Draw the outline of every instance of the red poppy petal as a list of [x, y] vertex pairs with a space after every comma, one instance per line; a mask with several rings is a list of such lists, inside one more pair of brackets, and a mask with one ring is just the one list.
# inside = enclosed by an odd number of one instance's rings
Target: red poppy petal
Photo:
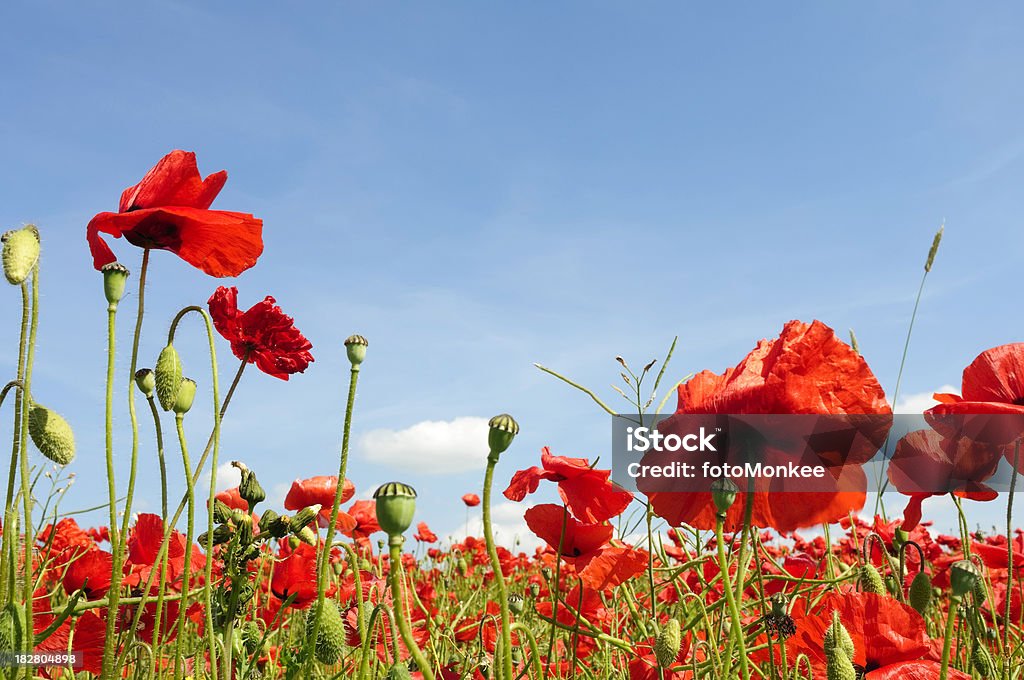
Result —
[[226, 171], [215, 172], [204, 180], [200, 175], [194, 153], [180, 150], [174, 150], [162, 158], [146, 175], [139, 183], [126, 189], [122, 194], [119, 207], [119, 212], [127, 212], [133, 210], [169, 206], [177, 206], [206, 209], [210, 206], [223, 187], [227, 179]]

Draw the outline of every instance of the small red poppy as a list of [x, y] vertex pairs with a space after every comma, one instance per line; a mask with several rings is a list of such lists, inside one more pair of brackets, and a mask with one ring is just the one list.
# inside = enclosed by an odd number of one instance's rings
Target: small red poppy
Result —
[[481, 501], [478, 495], [474, 493], [467, 493], [462, 496], [462, 500], [464, 504], [468, 507], [474, 507], [479, 505]]
[[[284, 505], [285, 509], [294, 511], [318, 504], [321, 506], [318, 519], [319, 526], [326, 527], [329, 522], [337, 486], [338, 476], [315, 476], [307, 479], [294, 481], [285, 498]], [[350, 480], [346, 479], [343, 486], [340, 503], [347, 503], [355, 495], [355, 486]], [[343, 522], [339, 521], [339, 528], [343, 526]]]
[[610, 471], [594, 469], [586, 459], [552, 455], [548, 447], [543, 447], [541, 454], [542, 467], [534, 467], [516, 472], [504, 494], [509, 500], [522, 501], [527, 494], [536, 492], [542, 479], [557, 482], [560, 496], [574, 517], [584, 522], [603, 522], [622, 513], [632, 500], [633, 496], [610, 481]]

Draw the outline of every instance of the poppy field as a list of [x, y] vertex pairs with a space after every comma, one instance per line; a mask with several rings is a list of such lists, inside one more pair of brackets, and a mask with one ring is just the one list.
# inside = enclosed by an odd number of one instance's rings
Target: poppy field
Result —
[[[6, 312], [18, 321], [17, 372], [0, 392], [0, 412], [10, 414], [11, 453], [0, 552], [0, 674], [7, 678], [258, 679], [340, 678], [725, 680], [1024, 679], [1024, 532], [1013, 523], [1024, 414], [1024, 343], [1006, 344], [965, 359], [960, 394], [937, 394], [924, 428], [902, 436], [892, 447], [883, 505], [870, 501], [861, 466], [868, 459], [827, 441], [810, 455], [831, 487], [810, 489], [717, 478], [688, 492], [619, 486], [598, 451], [585, 459], [554, 450], [522, 451], [515, 415], [495, 415], [480, 449], [487, 462], [479, 487], [458, 490], [451, 499], [482, 520], [482, 534], [444, 543], [417, 515], [417, 490], [384, 470], [375, 489], [359, 489], [346, 477], [360, 380], [372, 380], [372, 341], [356, 333], [318, 351], [344, 352], [349, 368], [340, 453], [318, 476], [293, 481], [281, 507], [271, 507], [259, 468], [234, 460], [240, 485], [219, 491], [212, 471], [223, 465], [220, 440], [237, 390], [260, 388], [242, 377], [255, 371], [286, 382], [312, 368], [314, 347], [301, 331], [301, 309], [283, 311], [274, 298], [215, 284], [207, 301], [183, 308], [171, 319], [149, 319], [145, 313], [149, 259], [170, 253], [212, 278], [234, 277], [253, 267], [263, 253], [263, 221], [254, 215], [211, 207], [228, 179], [225, 171], [202, 177], [194, 154], [176, 149], [123, 192], [115, 212], [98, 212], [86, 226], [86, 241], [107, 306], [105, 401], [94, 406], [104, 425], [103, 460], [107, 475], [105, 525], [85, 526], [59, 509], [68, 487], [47, 496], [41, 483], [74, 463], [80, 443], [56, 400], [33, 391], [38, 322], [46, 307], [38, 292], [45, 226], [26, 225], [3, 234], [2, 265], [11, 291]], [[847, 342], [819, 319], [773, 328], [729, 369], [676, 376], [671, 354], [637, 369], [617, 358], [633, 413], [643, 417], [662, 403], [671, 414], [660, 429], [683, 434], [688, 417], [793, 415], [849, 418], [873, 453], [889, 437], [893, 405], [852, 335]], [[539, 549], [496, 543], [492, 510], [499, 498], [517, 503]], [[185, 363], [175, 344], [187, 317], [209, 347], [209, 365]], [[949, 495], [958, 512], [959, 530], [946, 535], [929, 520], [923, 501]], [[143, 470], [159, 471], [159, 513], [137, 510], [136, 483]], [[1005, 509], [1006, 526], [982, 530], [967, 516], [966, 499]], [[543, 366], [555, 389], [573, 388], [616, 416], [595, 393]], [[141, 356], [140, 337], [170, 330], [158, 356]], [[746, 444], [749, 459], [784, 461], [787, 452]], [[188, 429], [190, 411], [212, 412], [211, 431]], [[940, 229], [923, 263], [926, 277], [941, 247]], [[131, 460], [129, 476], [115, 475], [115, 455]], [[167, 483], [170, 469], [183, 473], [185, 489]], [[557, 493], [558, 503], [535, 501], [541, 491]]]

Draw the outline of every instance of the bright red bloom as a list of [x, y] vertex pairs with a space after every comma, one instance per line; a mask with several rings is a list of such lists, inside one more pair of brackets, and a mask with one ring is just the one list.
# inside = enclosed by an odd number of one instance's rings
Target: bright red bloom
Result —
[[247, 501], [241, 498], [238, 486], [220, 492], [216, 494], [215, 499], [220, 501], [233, 510], [238, 510], [249, 513], [249, 505]]
[[365, 545], [369, 545], [369, 536], [381, 530], [376, 518], [376, 505], [374, 501], [366, 500], [361, 500], [353, 503], [344, 516], [350, 524], [343, 526], [339, 515], [338, 529], [358, 543]]
[[557, 483], [560, 496], [574, 517], [584, 522], [603, 522], [620, 514], [632, 501], [632, 494], [622, 489], [609, 480], [611, 471], [594, 469], [585, 458], [576, 458], [551, 455], [549, 447], [543, 447], [541, 454], [542, 468], [534, 467], [516, 472], [504, 494], [509, 500], [522, 501], [528, 494], [536, 491], [541, 480], [549, 480]]
[[220, 286], [211, 297], [208, 303], [210, 313], [216, 328], [221, 335], [230, 342], [232, 351], [237, 358], [256, 364], [260, 371], [287, 381], [291, 374], [303, 372], [314, 359], [309, 351], [312, 345], [295, 326], [292, 318], [284, 314], [272, 296], [268, 296], [245, 312], [240, 311], [237, 305], [237, 288]]
[[[845, 424], [858, 443], [856, 451], [804, 450], [817, 460], [800, 462], [824, 465], [828, 473], [820, 486], [831, 484], [834, 488], [802, 492], [794, 491], [792, 480], [758, 478], [752, 500], [752, 525], [784, 531], [834, 521], [863, 506], [866, 484], [863, 470], [856, 464], [868, 461], [887, 434], [891, 411], [881, 387], [862, 357], [819, 320], [809, 324], [793, 320], [785, 325], [778, 339], [761, 341], [739, 364], [720, 375], [704, 370], [678, 388], [678, 416], [698, 414], [795, 414], [814, 415], [877, 414], [885, 417], [865, 419], [863, 430], [858, 430], [858, 420], [850, 419]], [[648, 492], [657, 514], [676, 526], [687, 524], [703, 530], [714, 528], [716, 511], [709, 492], [697, 490], [682, 492]], [[745, 485], [740, 482], [741, 491], [727, 514], [726, 529], [731, 531], [742, 525], [746, 501]], [[791, 452], [767, 447], [755, 452], [757, 461], [770, 465], [793, 461]], [[661, 434], [673, 433], [674, 416], [658, 424]], [[712, 459], [712, 463], [743, 461]]]
[[296, 596], [292, 606], [298, 608], [304, 608], [317, 598], [317, 565], [316, 550], [307, 544], [299, 544], [297, 548], [280, 561], [275, 564], [271, 581], [271, 592], [282, 601], [292, 595]]
[[474, 493], [468, 493], [464, 495], [463, 494], [462, 499], [463, 503], [468, 507], [474, 507], [480, 504], [480, 499], [478, 495]]
[[426, 543], [436, 543], [438, 539], [437, 535], [430, 530], [426, 522], [419, 522], [417, 526], [417, 533], [413, 536], [417, 540]]
[[84, 592], [86, 599], [96, 599], [104, 596], [111, 585], [112, 571], [112, 553], [96, 549], [84, 553], [70, 561], [62, 581], [66, 593], [70, 594], [80, 589]]
[[[315, 476], [305, 480], [294, 480], [284, 501], [285, 509], [294, 511], [318, 504], [321, 508], [318, 517], [318, 523], [320, 527], [328, 526], [337, 487], [337, 475], [331, 476]], [[350, 500], [355, 494], [355, 485], [349, 480], [345, 478], [340, 503], [344, 503]], [[342, 517], [343, 513], [339, 510], [338, 528], [343, 528], [351, 525]]]
[[[164, 533], [164, 525], [161, 516], [149, 513], [139, 514], [128, 538], [128, 557], [133, 575], [126, 579], [126, 583], [134, 584], [143, 583], [148, 579], [150, 573], [157, 565], [157, 560]], [[180, 589], [184, 566], [187, 544], [186, 535], [174, 529], [167, 548], [168, 582], [173, 588]], [[193, 576], [204, 569], [206, 557], [196, 545], [192, 545], [189, 567]]]
[[160, 160], [139, 183], [126, 189], [121, 196], [118, 212], [103, 212], [96, 215], [87, 225], [87, 239], [97, 270], [117, 259], [100, 234], [104, 233], [118, 238], [122, 237], [140, 248], [169, 250], [190, 264], [215, 277], [236, 276], [254, 265], [263, 250], [262, 221], [249, 214], [208, 209], [228, 179], [226, 171], [215, 173], [203, 179], [199, 173], [194, 153], [175, 150]]

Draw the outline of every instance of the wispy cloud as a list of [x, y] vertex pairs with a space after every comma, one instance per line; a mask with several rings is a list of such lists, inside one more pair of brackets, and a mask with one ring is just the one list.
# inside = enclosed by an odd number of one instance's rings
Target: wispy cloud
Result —
[[932, 396], [936, 393], [959, 393], [959, 389], [949, 384], [945, 384], [931, 391], [903, 395], [898, 398], [895, 409], [895, 413], [910, 414], [919, 414], [930, 408], [938, 403]]
[[482, 468], [487, 458], [482, 452], [486, 445], [488, 428], [486, 419], [478, 417], [459, 417], [449, 421], [423, 421], [401, 430], [377, 429], [366, 433], [359, 439], [359, 448], [362, 458], [370, 462], [427, 474], [447, 474]]

